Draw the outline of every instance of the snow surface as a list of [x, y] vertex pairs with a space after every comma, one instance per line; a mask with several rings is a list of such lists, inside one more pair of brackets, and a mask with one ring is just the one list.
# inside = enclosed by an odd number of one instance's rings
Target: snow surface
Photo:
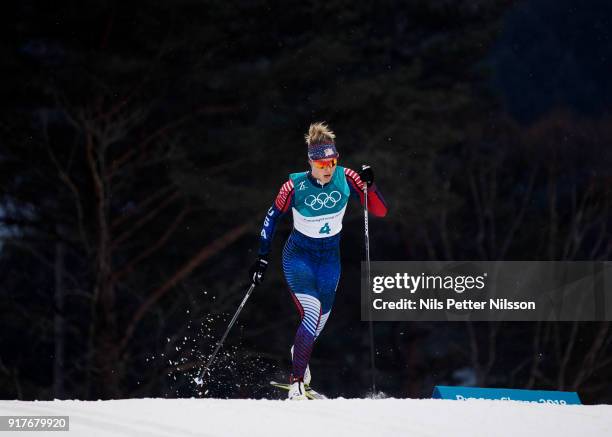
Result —
[[[70, 415], [70, 432], [53, 432], [55, 437], [68, 436], [200, 436], [204, 437], [217, 436], [309, 436], [354, 436], [441, 436], [466, 437], [487, 436], [537, 437], [578, 436], [612, 436], [612, 405], [584, 406], [562, 406], [503, 401], [472, 400], [461, 401], [402, 399], [341, 399], [309, 401], [193, 399], [140, 399], [101, 401], [0, 401], [0, 415]], [[17, 435], [47, 436], [49, 432], [21, 432]]]

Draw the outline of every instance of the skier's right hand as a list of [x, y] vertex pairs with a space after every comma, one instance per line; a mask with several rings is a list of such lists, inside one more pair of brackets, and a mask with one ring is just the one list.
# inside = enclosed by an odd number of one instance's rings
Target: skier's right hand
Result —
[[259, 256], [252, 266], [249, 271], [249, 279], [253, 284], [258, 285], [263, 282], [264, 275], [267, 268], [268, 263], [267, 258], [263, 256]]

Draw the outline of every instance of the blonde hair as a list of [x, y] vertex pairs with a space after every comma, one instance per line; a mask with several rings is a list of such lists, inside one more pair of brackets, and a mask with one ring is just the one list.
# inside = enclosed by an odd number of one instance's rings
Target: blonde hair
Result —
[[305, 139], [308, 146], [319, 144], [330, 143], [334, 143], [335, 135], [333, 131], [331, 131], [325, 122], [317, 122], [311, 124], [309, 128], [308, 132], [305, 136]]

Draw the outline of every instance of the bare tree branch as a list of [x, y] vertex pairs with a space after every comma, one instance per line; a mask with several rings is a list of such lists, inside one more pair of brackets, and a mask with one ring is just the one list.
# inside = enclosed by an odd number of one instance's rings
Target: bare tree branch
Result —
[[151, 293], [149, 297], [136, 311], [128, 325], [123, 338], [119, 344], [119, 351], [123, 350], [132, 336], [137, 324], [141, 320], [151, 307], [179, 282], [190, 274], [195, 268], [246, 233], [252, 228], [253, 224], [249, 222], [234, 228], [227, 232], [222, 236], [205, 247], [185, 264], [165, 283]]
[[190, 210], [187, 205], [177, 216], [173, 223], [169, 226], [164, 234], [150, 247], [132, 260], [128, 262], [127, 266], [120, 271], [113, 274], [113, 280], [117, 281], [132, 272], [137, 265], [160, 249], [174, 232], [178, 226], [183, 220]]

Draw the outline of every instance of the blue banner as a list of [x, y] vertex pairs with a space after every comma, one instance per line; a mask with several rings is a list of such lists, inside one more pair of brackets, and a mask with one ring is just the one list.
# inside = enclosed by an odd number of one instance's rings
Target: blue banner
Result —
[[437, 399], [465, 400], [472, 399], [505, 400], [551, 404], [569, 405], [570, 404], [581, 404], [580, 398], [576, 392], [551, 391], [543, 390], [500, 389], [495, 388], [462, 387], [458, 386], [435, 386], [433, 391], [432, 398]]

